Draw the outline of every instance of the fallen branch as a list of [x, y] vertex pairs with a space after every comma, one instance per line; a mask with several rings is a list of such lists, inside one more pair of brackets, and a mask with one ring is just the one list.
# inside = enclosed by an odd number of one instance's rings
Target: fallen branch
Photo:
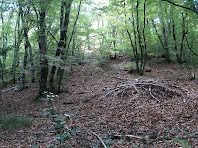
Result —
[[1, 94], [6, 93], [4, 92], [15, 90], [18, 86], [16, 84], [16, 86], [6, 89], [1, 90], [0, 93]]
[[119, 87], [117, 88], [116, 88], [110, 91], [100, 98], [99, 97], [99, 101], [102, 100], [110, 94], [114, 92], [115, 91], [119, 90], [121, 88]]
[[108, 148], [107, 147], [104, 142], [96, 133], [92, 132], [92, 134], [96, 136], [100, 141], [104, 147], [104, 148]]
[[167, 73], [168, 72], [174, 74], [174, 71], [172, 70], [162, 70], [159, 72], [163, 72]]
[[160, 103], [162, 102], [152, 94], [151, 87], [149, 87], [149, 92], [150, 96], [156, 100]]
[[[171, 88], [162, 84], [155, 80], [145, 80], [135, 79], [134, 81], [130, 82], [126, 83], [128, 84], [123, 84], [114, 88], [109, 89], [109, 90], [105, 95], [98, 99], [101, 100], [105, 98], [109, 95], [115, 92], [115, 91], [119, 91], [117, 93], [118, 96], [122, 98], [123, 96], [128, 90], [133, 89], [134, 89], [134, 94], [137, 93], [146, 92], [148, 96], [149, 96], [154, 99], [158, 102], [160, 103], [163, 101], [158, 98], [167, 98], [167, 97], [171, 98], [176, 95], [179, 96], [183, 96], [183, 94], [179, 91]], [[178, 87], [174, 87], [178, 89], [179, 89]], [[180, 88], [182, 91], [183, 89]]]
[[112, 136], [119, 138], [117, 137], [122, 138], [120, 137], [132, 138], [141, 139], [141, 140], [145, 139], [145, 138], [133, 135], [114, 135]]

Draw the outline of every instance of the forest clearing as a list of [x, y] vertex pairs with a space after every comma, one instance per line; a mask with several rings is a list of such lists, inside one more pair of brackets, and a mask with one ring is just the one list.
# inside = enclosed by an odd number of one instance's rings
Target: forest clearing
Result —
[[197, 77], [198, 67], [198, 24], [198, 4], [197, 0], [102, 0], [0, 0], [0, 147], [13, 148], [17, 147], [32, 148], [101, 148], [188, 148], [198, 148], [198, 81]]

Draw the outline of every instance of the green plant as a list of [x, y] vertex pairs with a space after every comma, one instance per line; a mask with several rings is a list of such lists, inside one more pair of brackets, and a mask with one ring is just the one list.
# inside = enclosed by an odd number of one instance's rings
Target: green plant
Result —
[[54, 98], [59, 96], [52, 94], [54, 93], [46, 92], [45, 93], [45, 97], [42, 98], [42, 102], [43, 101], [48, 103], [50, 107], [43, 110], [45, 116], [49, 117], [50, 120], [54, 123], [52, 128], [50, 129], [53, 130], [57, 133], [56, 134], [55, 140], [59, 141], [60, 143], [60, 144], [65, 141], [69, 140], [71, 136], [70, 132], [71, 130], [67, 127], [66, 122], [66, 121], [70, 119], [71, 116], [67, 114], [62, 115], [57, 113], [56, 109], [53, 105], [55, 101]]
[[172, 141], [176, 142], [182, 145], [182, 147], [189, 148], [191, 147], [188, 140], [189, 139], [185, 139], [173, 138]]
[[26, 127], [30, 127], [31, 123], [28, 119], [22, 117], [14, 116], [10, 116], [12, 117], [7, 117], [4, 121], [3, 119], [3, 123], [2, 128], [5, 130], [11, 131], [15, 131], [21, 128]]

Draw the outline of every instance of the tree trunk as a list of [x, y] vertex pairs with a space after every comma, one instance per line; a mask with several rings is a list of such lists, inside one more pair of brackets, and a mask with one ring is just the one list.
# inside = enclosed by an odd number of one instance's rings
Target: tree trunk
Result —
[[[112, 35], [114, 39], [116, 38], [116, 27], [114, 25], [113, 28]], [[114, 51], [116, 46], [116, 41], [115, 40], [113, 41], [113, 45]]]
[[[136, 18], [137, 28], [138, 38], [140, 53], [140, 65], [139, 74], [142, 75], [144, 74], [144, 71], [146, 63], [146, 40], [145, 35], [146, 19], [146, 12], [145, 14], [146, 10], [145, 12], [146, 8], [146, 0], [144, 2], [144, 19], [143, 24], [144, 24], [143, 28], [143, 32], [141, 33], [140, 29], [139, 16], [139, 1], [137, 1], [136, 10], [137, 15]], [[143, 41], [142, 43], [142, 39], [143, 37]]]
[[[78, 12], [76, 18], [76, 20], [75, 20], [72, 32], [71, 39], [69, 41], [67, 46], [65, 43], [65, 47], [67, 47], [66, 52], [62, 54], [62, 60], [63, 60], [65, 61], [67, 57], [69, 49], [69, 48], [71, 41], [72, 38], [75, 30], [75, 27], [77, 23], [79, 17], [81, 6], [82, 0], [81, 0], [78, 8]], [[57, 92], [60, 92], [60, 89], [64, 73], [64, 69], [60, 67], [59, 68], [57, 74], [57, 76], [58, 80], [57, 78], [58, 85]], [[70, 0], [70, 2], [66, 8], [66, 13], [68, 17], [67, 16], [67, 20], [65, 17], [65, 21], [67, 22], [67, 24], [69, 23], [69, 19], [71, 6], [73, 0]], [[67, 33], [65, 36], [65, 41], [67, 41]], [[66, 29], [67, 31], [68, 27], [68, 25]]]
[[146, 38], [145, 34], [146, 24], [146, 0], [144, 0], [144, 23], [143, 30], [143, 34], [144, 46], [143, 44], [144, 48], [144, 52], [143, 55], [144, 53], [143, 57], [144, 59], [143, 63], [142, 72], [144, 73], [145, 68], [147, 60], [147, 49]]
[[179, 57], [179, 61], [177, 62], [182, 63], [183, 59], [183, 56], [184, 52], [183, 54], [184, 46], [184, 41], [186, 33], [185, 28], [185, 18], [183, 12], [182, 15], [182, 37], [180, 51]]
[[164, 48], [164, 53], [166, 62], [170, 63], [169, 62], [171, 61], [169, 51], [168, 42], [167, 38], [165, 25], [164, 20], [164, 16], [162, 10], [162, 4], [160, 0], [160, 6], [161, 14], [160, 21], [162, 25], [161, 29], [162, 29], [163, 44]]
[[[64, 23], [64, 12], [65, 14], [64, 9], [66, 4], [63, 0], [61, 3], [61, 9], [60, 24], [60, 40], [58, 44], [58, 47], [57, 48], [55, 57], [56, 57], [60, 56], [61, 52], [61, 48], [65, 48], [64, 47], [65, 42], [64, 44], [65, 33], [68, 31], [63, 31], [67, 28], [65, 27], [68, 26], [69, 25]], [[54, 88], [55, 90], [54, 86], [55, 88], [54, 83], [54, 79], [56, 71], [57, 66], [56, 68], [55, 64], [56, 63], [54, 63], [51, 70], [49, 82], [50, 88], [49, 87], [50, 91], [54, 92], [55, 91]], [[67, 17], [66, 14], [65, 17]], [[65, 26], [63, 25], [67, 25]]]
[[[25, 21], [24, 15], [21, 4], [19, 4], [19, 9], [21, 16], [22, 23], [24, 34], [25, 41], [25, 45], [23, 46], [25, 46], [24, 61], [23, 65], [22, 80], [23, 88], [27, 87], [26, 86], [26, 72], [27, 64], [28, 60], [27, 62], [28, 56], [28, 51], [29, 47], [31, 50], [31, 45], [29, 41], [28, 34], [28, 21]], [[35, 73], [31, 74], [34, 75], [34, 74]], [[29, 12], [29, 9], [28, 10]]]
[[3, 65], [1, 59], [0, 60], [0, 73], [2, 82], [4, 87], [6, 87], [6, 84], [4, 80], [4, 70]]
[[[3, 64], [3, 68], [5, 71], [6, 61], [6, 53], [7, 55], [6, 46], [6, 42], [5, 29], [3, 25], [1, 34], [2, 38], [2, 45], [3, 43], [2, 49], [3, 59], [2, 66]], [[1, 23], [4, 24], [4, 20], [3, 13], [1, 10]]]
[[[5, 35], [5, 30], [4, 26], [3, 25], [1, 34], [2, 41], [1, 41], [3, 45], [2, 48], [3, 61], [0, 61], [1, 63], [0, 62], [1, 66], [0, 64], [1, 68], [1, 78], [4, 86], [6, 87], [6, 85], [4, 81], [4, 73], [7, 73], [5, 72], [6, 68], [5, 70], [6, 64], [6, 53], [7, 55], [6, 47], [6, 43], [7, 45], [6, 40], [7, 37]], [[2, 25], [4, 24], [4, 20], [3, 13], [1, 10], [1, 21]], [[3, 2], [2, 3], [3, 5]]]
[[[56, 51], [56, 56], [60, 56], [61, 54], [61, 59], [64, 60], [65, 56], [65, 48], [67, 47], [66, 44], [67, 39], [67, 35], [69, 20], [71, 5], [73, 0], [68, 1], [70, 2], [66, 2], [62, 1], [61, 5], [61, 9], [60, 26], [60, 40], [58, 44], [58, 47]], [[54, 64], [52, 67], [49, 83], [50, 83], [50, 90], [54, 92], [54, 91], [58, 93], [60, 91], [60, 87], [62, 79], [64, 72], [64, 70], [59, 67], [57, 73], [57, 80], [58, 86], [57, 90], [54, 90], [54, 77], [56, 72], [56, 68], [57, 68]], [[65, 13], [64, 11], [65, 8]]]
[[140, 52], [140, 65], [139, 74], [142, 75], [143, 75], [143, 70], [144, 56], [144, 50], [142, 44], [141, 34], [139, 28], [140, 27], [139, 20], [139, 10], [138, 12], [139, 5], [139, 1], [137, 1], [136, 10], [136, 14], [137, 12], [136, 17], [137, 29], [139, 46]]
[[158, 37], [163, 48], [164, 50], [164, 45], [160, 35], [159, 34], [156, 26], [153, 19], [151, 19], [153, 26], [155, 30], [156, 34]]
[[31, 82], [34, 83], [35, 83], [35, 68], [33, 55], [32, 50], [31, 44], [29, 44], [29, 53], [30, 57], [31, 69], [31, 75], [32, 73], [31, 78]]
[[42, 95], [43, 93], [43, 92], [47, 90], [47, 85], [48, 69], [48, 61], [46, 55], [47, 55], [46, 40], [46, 31], [45, 27], [46, 15], [45, 0], [41, 0], [41, 4], [40, 19], [40, 32], [39, 41], [40, 57], [40, 73], [39, 90], [39, 94]]
[[[140, 69], [139, 68], [139, 57], [137, 47], [137, 34], [135, 25], [135, 21], [133, 11], [132, 12], [132, 19], [133, 33], [135, 39], [134, 44], [131, 36], [131, 34], [127, 28], [127, 33], [129, 37], [130, 41], [133, 51], [133, 53], [136, 65], [136, 71], [138, 74]], [[132, 9], [134, 9], [134, 3], [132, 0]], [[125, 2], [124, 5], [125, 7]], [[126, 25], [126, 22], [125, 23]]]
[[15, 42], [14, 49], [15, 47], [14, 52], [14, 57], [12, 67], [12, 72], [13, 76], [12, 80], [15, 85], [16, 82], [16, 68], [17, 68], [19, 64], [18, 65], [19, 61], [19, 57], [18, 54], [20, 45], [22, 41], [22, 31], [20, 29], [20, 15], [21, 15], [19, 12], [18, 16], [15, 29]]
[[179, 60], [179, 58], [177, 48], [177, 40], [176, 36], [175, 23], [174, 18], [173, 7], [172, 5], [171, 13], [172, 27], [172, 31], [174, 43], [174, 49], [176, 53], [176, 58], [178, 62]]

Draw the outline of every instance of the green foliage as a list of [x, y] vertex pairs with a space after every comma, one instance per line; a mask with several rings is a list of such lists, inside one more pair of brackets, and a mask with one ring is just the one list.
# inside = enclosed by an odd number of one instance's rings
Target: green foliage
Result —
[[1, 119], [2, 124], [2, 128], [5, 130], [12, 132], [18, 130], [22, 128], [25, 128], [30, 127], [31, 123], [28, 119], [21, 117], [15, 116], [11, 116], [6, 118], [2, 120]]
[[53, 93], [48, 92], [44, 92], [45, 96], [45, 97], [42, 98], [42, 102], [43, 101], [48, 103], [50, 107], [43, 110], [43, 115], [46, 116], [54, 123], [52, 128], [50, 129], [53, 130], [56, 132], [56, 137], [54, 139], [60, 142], [60, 144], [64, 142], [65, 141], [69, 140], [71, 138], [70, 129], [66, 127], [68, 126], [66, 125], [67, 121], [71, 118], [71, 115], [66, 114], [62, 115], [57, 113], [56, 109], [53, 105], [54, 102], [55, 104], [54, 98], [59, 96], [53, 94]]
[[182, 147], [189, 148], [191, 147], [189, 143], [188, 139], [182, 139], [184, 140], [177, 138], [173, 138], [172, 141], [176, 142], [182, 145]]
[[[136, 21], [137, 13], [136, 8], [137, 0], [128, 0], [122, 1], [115, 0], [103, 1], [99, 3], [91, 0], [83, 1], [82, 6], [77, 24], [75, 28], [75, 33], [73, 37], [75, 39], [74, 46], [71, 40], [70, 46], [63, 51], [69, 50], [65, 61], [59, 56], [55, 56], [58, 43], [60, 39], [60, 18], [61, 0], [55, 2], [51, 1], [46, 2], [47, 13], [46, 14], [46, 27], [47, 57], [49, 61], [49, 66], [56, 66], [68, 71], [70, 70], [70, 65], [78, 63], [77, 59], [81, 62], [85, 60], [87, 54], [94, 53], [96, 59], [105, 60], [112, 54], [119, 52], [132, 56], [133, 52], [126, 30], [130, 31], [132, 40], [135, 40], [133, 25], [131, 25], [135, 22], [135, 26], [134, 27], [137, 33], [137, 25]], [[174, 6], [166, 2], [157, 0], [152, 1], [146, 1], [146, 22], [145, 31], [147, 50], [150, 54], [161, 56], [164, 52], [164, 50], [152, 24], [151, 19], [153, 19], [157, 28], [159, 36], [163, 39], [162, 26], [161, 18], [163, 18], [171, 59], [176, 60], [176, 55], [180, 52], [182, 32], [182, 12], [186, 18], [185, 26], [186, 36], [194, 52], [197, 53], [198, 49], [195, 45], [198, 43], [197, 34], [198, 29], [196, 16], [193, 12], [185, 10], [179, 7]], [[17, 45], [19, 46], [18, 57], [18, 61], [16, 69], [16, 77], [21, 77], [23, 69], [24, 53], [24, 39], [23, 28], [21, 23], [21, 19], [18, 15], [19, 9], [17, 2], [10, 5], [9, 0], [2, 1], [0, 10], [1, 10], [4, 21], [0, 26], [1, 38], [3, 43], [0, 46], [0, 56], [1, 60], [6, 54], [4, 76], [6, 80], [10, 80], [12, 72], [12, 65], [15, 60], [14, 55]], [[36, 72], [40, 69], [39, 46], [39, 33], [38, 29], [39, 25], [39, 15], [40, 5], [35, 1], [34, 5], [33, 5], [26, 1], [21, 3], [24, 10], [30, 9], [30, 14], [25, 13], [24, 17], [27, 22], [29, 40], [32, 46]], [[70, 16], [70, 22], [68, 27], [66, 44], [71, 37], [74, 23], [78, 9], [79, 0], [75, 0], [72, 4]], [[143, 34], [144, 10], [144, 1], [139, 1], [139, 20], [140, 34]], [[176, 0], [175, 3], [183, 5], [190, 8], [196, 9], [198, 1], [187, 1], [183, 2]], [[189, 52], [186, 41], [184, 41], [184, 60], [186, 60]], [[176, 34], [176, 42], [177, 52], [174, 48], [175, 46], [175, 42], [173, 39], [173, 20]], [[28, 61], [26, 70], [24, 70], [28, 76], [31, 72], [31, 65]], [[21, 38], [22, 39], [21, 43], [17, 43], [18, 38], [21, 31], [22, 31]], [[142, 43], [137, 42], [137, 47]], [[162, 2], [162, 8], [158, 7]], [[30, 77], [26, 79], [30, 83]], [[134, 18], [135, 18], [133, 23], [132, 12]], [[140, 53], [140, 49], [138, 49], [138, 53]], [[70, 53], [74, 50], [74, 54]], [[3, 49], [3, 44], [6, 47]], [[19, 27], [17, 24], [19, 20]], [[18, 80], [17, 83], [21, 83]], [[37, 78], [39, 78], [39, 73]]]

